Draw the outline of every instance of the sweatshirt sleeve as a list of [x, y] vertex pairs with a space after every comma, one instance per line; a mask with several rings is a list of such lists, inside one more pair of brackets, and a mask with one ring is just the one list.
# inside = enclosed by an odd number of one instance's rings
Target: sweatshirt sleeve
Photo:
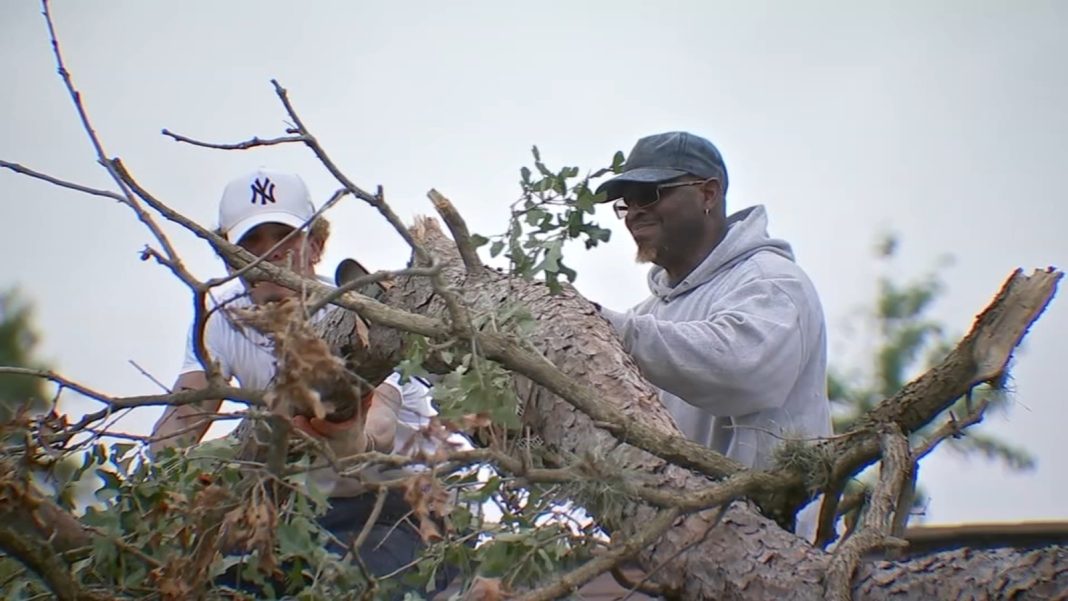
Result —
[[[805, 349], [797, 305], [784, 288], [795, 282], [772, 280], [757, 280], [740, 286], [715, 302], [719, 309], [698, 321], [663, 321], [650, 314], [620, 313], [602, 308], [602, 313], [612, 324], [621, 337], [625, 348], [636, 361], [646, 379], [657, 387], [715, 415], [724, 416], [742, 415], [782, 406], [801, 371]], [[687, 302], [686, 298], [673, 302]]]

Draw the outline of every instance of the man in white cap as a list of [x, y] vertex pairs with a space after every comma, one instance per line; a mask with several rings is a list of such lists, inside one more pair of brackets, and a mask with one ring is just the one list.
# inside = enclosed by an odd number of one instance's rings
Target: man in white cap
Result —
[[[312, 279], [329, 235], [329, 222], [317, 215], [305, 182], [295, 174], [260, 169], [231, 181], [225, 188], [219, 206], [219, 234], [251, 253]], [[403, 382], [396, 372], [375, 390], [366, 413], [366, 427], [357, 429], [355, 419], [339, 423], [317, 418], [294, 417], [294, 426], [325, 441], [340, 457], [367, 450], [403, 453], [435, 414], [426, 383], [413, 379]], [[241, 278], [212, 297], [213, 308], [204, 328], [203, 345], [225, 379], [236, 378], [242, 387], [263, 390], [272, 384], [276, 368], [271, 339], [253, 328], [238, 325], [233, 311], [300, 296], [298, 292], [269, 281], [248, 282]], [[422, 545], [417, 531], [402, 522], [410, 510], [399, 494], [390, 493], [385, 507], [362, 548], [361, 560], [374, 575], [386, 575], [415, 560]], [[321, 520], [322, 525], [344, 541], [360, 532], [373, 507], [375, 498], [360, 481], [329, 476], [315, 479], [330, 497], [331, 509]], [[185, 447], [199, 442], [211, 424], [210, 415], [218, 412], [223, 400], [167, 408], [154, 427], [152, 452], [173, 446]], [[183, 365], [173, 391], [198, 390], [208, 387], [206, 372], [193, 351], [193, 332], [190, 328]], [[311, 316], [313, 320], [322, 319], [330, 308]]]

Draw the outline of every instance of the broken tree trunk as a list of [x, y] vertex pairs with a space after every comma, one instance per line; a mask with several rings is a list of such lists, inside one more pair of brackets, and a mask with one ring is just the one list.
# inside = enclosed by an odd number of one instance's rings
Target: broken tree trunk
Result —
[[[643, 529], [666, 511], [636, 497], [623, 499], [614, 507], [585, 506], [620, 541], [650, 538], [636, 558], [654, 582], [689, 599], [823, 599], [824, 579], [832, 555], [814, 548], [757, 511], [752, 503], [734, 498], [768, 496], [777, 489], [795, 499], [807, 476], [786, 471], [752, 475], [727, 459], [687, 458], [687, 446], [678, 437], [671, 443], [648, 441], [650, 435], [679, 435], [674, 422], [605, 321], [597, 315], [591, 304], [570, 288], [552, 296], [545, 284], [509, 278], [491, 269], [478, 266], [469, 274], [454, 245], [431, 220], [420, 220], [412, 230], [417, 241], [430, 251], [450, 291], [463, 299], [470, 318], [514, 302], [525, 304], [537, 322], [524, 341], [481, 327], [480, 352], [516, 373], [515, 383], [527, 428], [544, 442], [545, 449], [562, 460], [592, 458], [606, 465], [605, 477], [690, 499], [680, 502], [690, 513], [677, 519], [662, 537]], [[1053, 546], [1024, 552], [1011, 549], [944, 552], [900, 562], [870, 560], [859, 566], [852, 586], [858, 598], [1048, 598], [1051, 593], [1068, 591], [1068, 548]], [[1060, 273], [1036, 272], [1025, 323], [1008, 324], [1017, 331], [1000, 333], [999, 340], [1010, 340], [993, 373], [986, 358], [982, 371], [937, 373], [942, 389], [965, 390], [1002, 372], [1012, 350], [1051, 297]], [[400, 278], [383, 300], [388, 305], [449, 322], [447, 306], [425, 278]], [[365, 367], [356, 362], [351, 366], [364, 377], [374, 378], [400, 358], [399, 338], [383, 325], [372, 323]], [[938, 411], [918, 418], [912, 407], [943, 408], [952, 398], [929, 401], [911, 397], [897, 400], [909, 411], [895, 413], [892, 404], [880, 406], [880, 419], [901, 422], [906, 433], [934, 418]], [[826, 445], [829, 451], [849, 456], [849, 462], [872, 461], [878, 454], [876, 433], [859, 432], [855, 436]], [[566, 593], [598, 574], [591, 570], [570, 575], [544, 594], [544, 598]], [[334, 345], [355, 348], [350, 328], [332, 332]], [[698, 509], [725, 503], [730, 505], [724, 512]], [[717, 490], [711, 477], [725, 478]]]

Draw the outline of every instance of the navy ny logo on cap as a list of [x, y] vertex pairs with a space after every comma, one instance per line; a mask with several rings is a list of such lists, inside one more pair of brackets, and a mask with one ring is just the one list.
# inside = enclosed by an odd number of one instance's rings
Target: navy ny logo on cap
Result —
[[250, 187], [252, 192], [251, 203], [256, 204], [258, 198], [261, 205], [265, 205], [269, 203], [277, 203], [274, 194], [275, 186], [268, 177], [261, 180], [257, 178], [253, 182]]

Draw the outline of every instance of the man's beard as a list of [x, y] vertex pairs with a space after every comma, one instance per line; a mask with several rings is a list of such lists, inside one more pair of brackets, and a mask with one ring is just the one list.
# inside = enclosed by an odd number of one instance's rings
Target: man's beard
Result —
[[670, 229], [665, 230], [653, 240], [647, 243], [638, 245], [635, 259], [638, 264], [651, 263], [664, 267], [665, 262], [670, 263], [678, 260], [693, 250], [694, 244], [701, 236], [703, 225], [698, 222], [694, 222]]
[[635, 259], [637, 263], [641, 264], [650, 263], [655, 263], [657, 257], [659, 253], [656, 245], [639, 245], [637, 250]]

